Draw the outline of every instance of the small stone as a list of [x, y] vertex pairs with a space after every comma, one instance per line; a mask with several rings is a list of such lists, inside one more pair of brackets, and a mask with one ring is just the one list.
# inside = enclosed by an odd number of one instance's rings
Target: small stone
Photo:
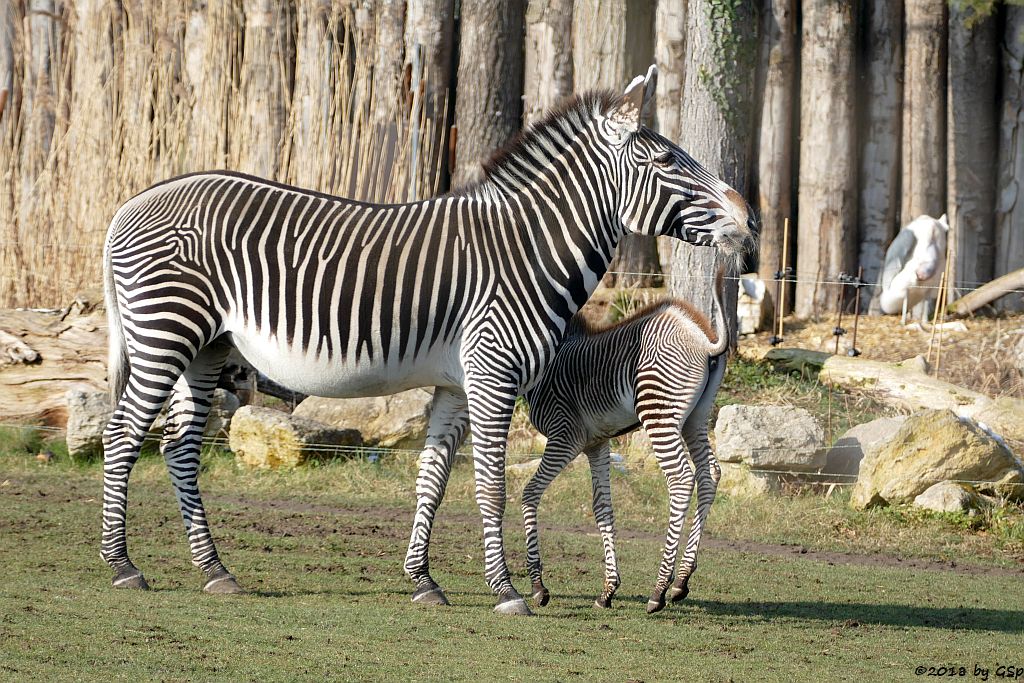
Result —
[[933, 485], [914, 498], [912, 506], [939, 512], [962, 512], [977, 511], [988, 505], [987, 501], [969, 486], [950, 481], [945, 481]]

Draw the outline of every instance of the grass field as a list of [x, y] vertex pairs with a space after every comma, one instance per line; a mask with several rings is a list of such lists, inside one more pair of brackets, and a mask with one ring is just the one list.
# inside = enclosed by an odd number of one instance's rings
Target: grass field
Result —
[[[240, 597], [206, 596], [197, 571], [192, 569], [167, 475], [159, 458], [144, 457], [133, 475], [129, 530], [131, 552], [155, 589], [145, 594], [111, 590], [109, 573], [98, 557], [100, 474], [98, 465], [40, 464], [23, 452], [0, 455], [0, 550], [5, 576], [0, 588], [0, 678], [15, 680], [577, 680], [640, 681], [699, 680], [912, 679], [917, 666], [1024, 666], [1024, 572], [1020, 515], [992, 521], [984, 530], [952, 519], [846, 511], [842, 496], [794, 496], [769, 504], [720, 498], [711, 514], [711, 541], [703, 550], [689, 600], [650, 617], [643, 612], [660, 551], [665, 493], [657, 475], [638, 471], [615, 475], [623, 586], [612, 610], [598, 612], [590, 606], [602, 583], [600, 544], [591, 527], [586, 467], [573, 467], [555, 484], [541, 510], [547, 581], [554, 599], [533, 618], [497, 617], [482, 577], [480, 528], [471, 496], [471, 466], [458, 465], [436, 528], [431, 567], [455, 604], [443, 609], [413, 606], [402, 565], [412, 507], [413, 465], [339, 462], [284, 475], [238, 472], [227, 455], [211, 454], [203, 475], [207, 505], [224, 560], [251, 594]], [[506, 527], [510, 559], [521, 591], [527, 588], [517, 506], [510, 504]], [[513, 497], [524, 484], [520, 475], [509, 482]]]

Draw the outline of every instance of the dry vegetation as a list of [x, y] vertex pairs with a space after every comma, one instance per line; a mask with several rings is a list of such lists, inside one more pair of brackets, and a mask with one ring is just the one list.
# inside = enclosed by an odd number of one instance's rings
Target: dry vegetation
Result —
[[[253, 22], [243, 26], [236, 3], [211, 1], [200, 11], [178, 2], [128, 3], [109, 3], [69, 4], [61, 17], [19, 17], [13, 24], [14, 82], [0, 121], [0, 307], [62, 305], [100, 281], [102, 244], [108, 222], [118, 204], [151, 184], [180, 173], [217, 168], [229, 168], [365, 200], [385, 202], [419, 198], [432, 194], [438, 173], [422, 161], [436, 158], [434, 130], [445, 127], [419, 102], [421, 89], [409, 93], [402, 83], [374, 77], [375, 36], [373, 22], [345, 5], [325, 10], [322, 3], [301, 0], [293, 5], [299, 17], [272, 15], [269, 22], [288, 22], [287, 39], [295, 42], [295, 64], [273, 62], [274, 46], [263, 44], [276, 33]], [[96, 45], [96, 35], [112, 37]], [[260, 91], [267, 81], [277, 88]]]

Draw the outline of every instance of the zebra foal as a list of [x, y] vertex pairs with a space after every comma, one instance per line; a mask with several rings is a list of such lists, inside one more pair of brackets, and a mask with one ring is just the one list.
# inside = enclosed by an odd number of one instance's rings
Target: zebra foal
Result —
[[655, 92], [654, 66], [619, 95], [592, 92], [568, 101], [485, 164], [483, 180], [440, 197], [395, 206], [367, 204], [226, 171], [176, 177], [147, 189], [120, 206], [109, 227], [103, 260], [110, 340], [108, 373], [116, 409], [104, 433], [103, 529], [100, 554], [114, 572], [114, 586], [146, 589], [146, 578], [128, 557], [126, 526], [128, 480], [147, 432], [166, 401], [171, 404], [161, 445], [189, 539], [193, 563], [205, 574], [207, 592], [237, 592], [242, 589], [217, 554], [198, 487], [199, 451], [213, 390], [232, 346], [269, 379], [301, 393], [333, 397], [379, 396], [421, 386], [436, 387], [417, 483], [417, 506], [405, 564], [417, 602], [448, 602], [429, 572], [429, 537], [436, 508], [444, 494], [454, 452], [468, 430], [472, 434], [477, 500], [483, 522], [484, 578], [498, 598], [497, 612], [522, 614], [530, 611], [510, 580], [503, 544], [506, 437], [516, 397], [529, 388], [552, 356], [569, 321], [597, 287], [623, 234], [667, 235], [736, 256], [752, 242], [752, 221], [744, 200], [675, 145], [641, 125], [643, 110]]
[[551, 596], [543, 583], [537, 523], [537, 509], [546, 487], [581, 450], [587, 455], [591, 469], [594, 513], [604, 545], [605, 580], [603, 593], [595, 600], [596, 607], [609, 607], [620, 582], [614, 544], [614, 521], [611, 501], [609, 439], [644, 426], [669, 488], [669, 524], [657, 579], [646, 609], [650, 613], [663, 609], [676, 564], [679, 538], [689, 508], [696, 475], [698, 504], [671, 597], [674, 602], [686, 597], [705, 521], [716, 492], [721, 471], [708, 442], [707, 420], [725, 370], [728, 333], [722, 305], [723, 271], [718, 271], [714, 292], [714, 332], [706, 317], [686, 302], [675, 299], [662, 300], [605, 329], [594, 329], [578, 315], [572, 320], [562, 345], [536, 385], [526, 394], [532, 423], [548, 439], [541, 463], [523, 491], [522, 508], [527, 539], [527, 562], [535, 600], [543, 607]]

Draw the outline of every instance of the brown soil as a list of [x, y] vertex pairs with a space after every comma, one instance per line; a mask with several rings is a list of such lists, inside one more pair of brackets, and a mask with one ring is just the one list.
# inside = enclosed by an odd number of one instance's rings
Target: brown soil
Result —
[[[993, 396], [1014, 396], [1024, 399], [1024, 358], [1018, 358], [1017, 345], [1024, 343], [1024, 314], [1014, 314], [995, 318], [981, 317], [959, 320], [967, 329], [963, 331], [945, 329], [932, 335], [930, 325], [923, 331], [919, 325], [902, 326], [898, 316], [873, 317], [863, 316], [858, 320], [856, 347], [865, 358], [895, 363], [919, 355], [927, 356], [930, 340], [933, 345], [933, 367], [937, 365], [940, 379]], [[783, 346], [835, 352], [835, 338], [832, 333], [837, 321], [815, 322], [786, 320]], [[852, 345], [854, 318], [845, 315], [841, 326], [848, 332], [840, 340], [839, 352], [844, 354]], [[766, 332], [742, 339], [741, 344], [768, 346], [771, 334]]]

